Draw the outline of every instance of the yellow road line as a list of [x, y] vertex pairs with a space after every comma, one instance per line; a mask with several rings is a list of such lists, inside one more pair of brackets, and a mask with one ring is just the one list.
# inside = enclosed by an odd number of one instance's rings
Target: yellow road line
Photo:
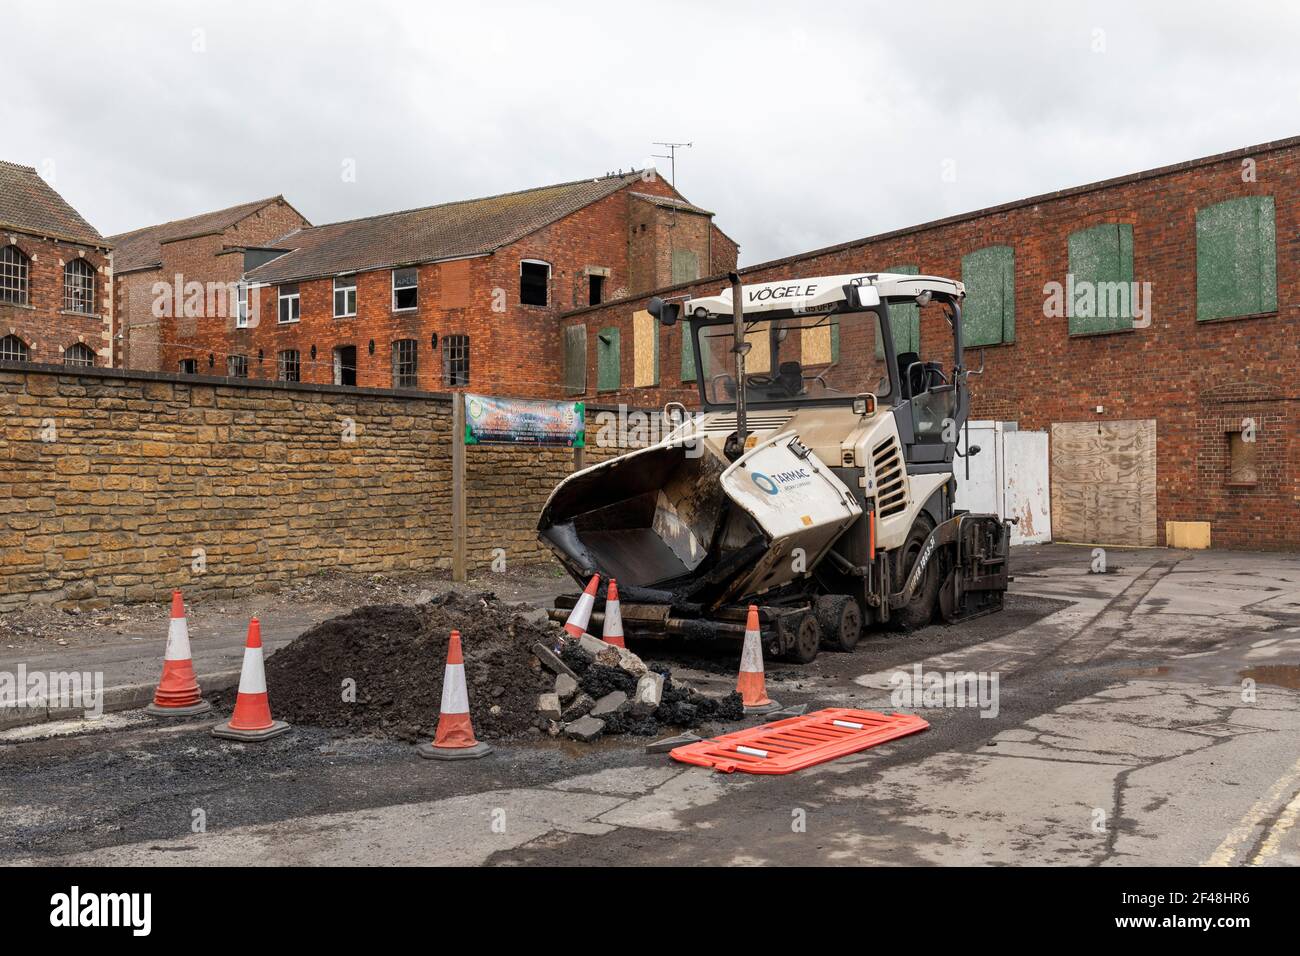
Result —
[[[1274, 783], [1266, 795], [1259, 799], [1203, 865], [1208, 866], [1230, 866], [1238, 852], [1282, 800], [1300, 786], [1300, 759], [1292, 768]], [[1285, 829], [1274, 828], [1274, 833], [1269, 836], [1270, 842], [1275, 837], [1279, 840], [1296, 820], [1294, 813]], [[1296, 797], [1283, 814], [1283, 818], [1295, 808], [1300, 813], [1300, 797]]]
[[1288, 805], [1272, 828], [1257, 854], [1251, 862], [1251, 865], [1259, 865], [1277, 853], [1283, 838], [1292, 828], [1300, 815], [1300, 793], [1297, 794]]

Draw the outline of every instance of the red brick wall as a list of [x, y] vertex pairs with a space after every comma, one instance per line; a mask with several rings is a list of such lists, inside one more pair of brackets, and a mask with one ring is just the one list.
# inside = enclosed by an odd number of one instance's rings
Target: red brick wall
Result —
[[709, 268], [705, 270], [707, 275], [721, 275], [735, 268], [738, 260], [739, 248], [738, 244], [715, 225], [710, 225], [710, 252]]
[[[28, 297], [26, 306], [0, 301], [0, 338], [15, 334], [28, 345], [31, 362], [63, 364], [65, 349], [77, 343], [85, 344], [96, 352], [96, 364], [103, 367], [112, 366], [111, 334], [113, 327], [113, 279], [111, 265], [105, 250], [3, 230], [0, 234], [0, 245], [16, 245], [28, 258]], [[76, 314], [63, 310], [64, 264], [80, 256], [86, 259], [96, 270], [95, 304], [97, 315]]]
[[212, 357], [212, 368], [224, 375], [225, 354], [232, 351], [223, 335], [234, 332], [234, 318], [223, 308], [207, 308], [198, 318], [181, 315], [154, 317], [155, 285], [163, 282], [169, 287], [194, 281], [204, 284], [237, 282], [243, 273], [243, 254], [227, 250], [237, 246], [257, 246], [269, 244], [308, 222], [288, 203], [280, 200], [267, 205], [218, 234], [182, 239], [161, 244], [162, 268], [130, 272], [119, 277], [116, 300], [119, 319], [126, 332], [121, 347], [121, 364], [141, 370], [175, 372], [182, 358], [198, 359], [201, 372], [210, 372], [208, 361]]
[[[207, 334], [199, 334], [202, 373], [209, 354], [214, 354], [218, 375], [226, 352], [248, 355], [251, 377], [275, 378], [278, 352], [294, 348], [300, 353], [302, 381], [332, 383], [334, 347], [353, 344], [358, 350], [358, 386], [392, 387], [392, 342], [411, 338], [417, 342], [419, 389], [443, 391], [441, 346], [446, 335], [463, 333], [470, 337], [470, 390], [518, 396], [562, 396], [562, 376], [559, 316], [587, 303], [587, 267], [609, 269], [604, 292], [606, 299], [627, 295], [635, 287], [630, 263], [640, 246], [629, 238], [629, 190], [675, 197], [676, 193], [661, 178], [642, 180], [531, 234], [489, 256], [419, 266], [419, 308], [412, 312], [394, 312], [391, 307], [391, 269], [360, 274], [356, 318], [333, 319], [332, 278], [299, 282], [301, 321], [288, 325], [277, 324], [277, 287], [262, 288], [260, 323], [256, 329], [240, 330], [209, 325]], [[522, 259], [542, 260], [552, 265], [548, 306], [526, 306], [519, 302], [519, 272]], [[689, 215], [703, 225], [697, 229], [702, 262], [707, 261], [707, 218]], [[444, 269], [459, 274], [455, 287], [444, 292]], [[438, 335], [439, 351], [433, 351], [433, 335]]]
[[[1212, 520], [1215, 545], [1247, 548], [1300, 546], [1300, 389], [1293, 374], [1300, 361], [1300, 263], [1300, 146], [1285, 143], [1080, 188], [744, 269], [746, 282], [875, 270], [906, 263], [917, 264], [922, 272], [960, 278], [962, 254], [990, 245], [1007, 244], [1015, 249], [1016, 342], [984, 349], [985, 375], [972, 378], [973, 417], [1015, 420], [1025, 429], [1048, 429], [1053, 422], [1134, 419], [1157, 420], [1157, 509], [1162, 536], [1165, 520]], [[1276, 208], [1278, 313], [1210, 322], [1197, 322], [1195, 217], [1197, 208], [1244, 195], [1273, 195]], [[1044, 284], [1064, 281], [1068, 267], [1067, 236], [1075, 230], [1103, 222], [1126, 222], [1134, 226], [1134, 279], [1153, 283], [1151, 327], [1100, 335], [1070, 336], [1066, 319], [1044, 316]], [[695, 385], [680, 383], [681, 326], [660, 330], [662, 386], [600, 394], [601, 400], [657, 406], [669, 399], [697, 401]], [[1259, 428], [1261, 483], [1251, 489], [1225, 487], [1225, 424], [1253, 415]], [[565, 316], [561, 324], [586, 323], [591, 344], [599, 327], [621, 327], [623, 384], [631, 383], [632, 312], [645, 307], [646, 297]], [[922, 320], [922, 353], [949, 339], [941, 317]], [[726, 282], [716, 277], [668, 293], [716, 294]], [[1255, 160], [1255, 182], [1242, 181], [1244, 158]], [[596, 384], [593, 354], [588, 379], [591, 397]]]

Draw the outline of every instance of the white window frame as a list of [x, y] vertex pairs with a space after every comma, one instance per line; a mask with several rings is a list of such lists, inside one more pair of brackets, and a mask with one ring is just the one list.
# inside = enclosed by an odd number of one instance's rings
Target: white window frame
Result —
[[[391, 342], [392, 357], [392, 388], [412, 389], [418, 388], [419, 343], [417, 339], [398, 339]], [[410, 370], [409, 383], [400, 383], [402, 362], [400, 355], [403, 346], [409, 345], [410, 356], [409, 361]]]
[[[357, 274], [343, 276], [336, 276], [333, 281], [332, 289], [333, 297], [333, 318], [348, 318], [357, 316]], [[339, 312], [339, 293], [343, 293], [345, 308], [343, 312]], [[349, 291], [351, 298], [351, 311], [346, 310]], [[340, 281], [350, 283], [350, 285], [339, 286]]]
[[[470, 381], [470, 338], [468, 334], [462, 333], [444, 334], [441, 339], [442, 355], [442, 377], [443, 387], [469, 387]], [[454, 359], [464, 363], [464, 382], [453, 382], [452, 365]]]
[[[390, 277], [391, 293], [391, 312], [412, 312], [418, 310], [419, 304], [418, 267], [413, 267], [392, 268]], [[398, 308], [396, 300], [397, 291], [396, 276], [399, 271], [405, 272], [410, 271], [415, 273], [416, 281], [413, 286], [405, 286], [401, 288], [414, 288], [416, 292], [416, 305], [402, 308]]]
[[[519, 292], [519, 301], [521, 305], [538, 308], [547, 308], [551, 307], [550, 296], [550, 285], [553, 275], [552, 265], [545, 260], [531, 259], [521, 259], [519, 270], [520, 287]], [[522, 297], [522, 278], [525, 265], [543, 265], [546, 269], [546, 279], [545, 284], [546, 300], [545, 304], [524, 303]]]
[[[287, 295], [282, 291], [283, 287], [278, 287], [277, 310], [277, 325], [292, 324], [299, 322], [301, 317], [301, 294], [299, 285], [295, 283], [286, 283], [286, 285], [293, 285], [296, 291]], [[287, 301], [292, 303], [290, 307], [291, 318], [283, 318], [283, 311], [281, 304]]]
[[[276, 380], [284, 382], [302, 382], [302, 377], [301, 365], [302, 365], [301, 351], [295, 348], [278, 350], [276, 358]], [[296, 376], [292, 379], [284, 377], [286, 373], [288, 364], [286, 359], [287, 355], [293, 355], [293, 369]]]
[[241, 282], [237, 287], [237, 299], [236, 306], [235, 327], [239, 329], [248, 328], [249, 318], [249, 297], [251, 293], [251, 287]]
[[[69, 260], [63, 267], [63, 311], [69, 313], [96, 317], [97, 269], [82, 257]], [[83, 299], [86, 306], [84, 309], [77, 306]]]
[[31, 260], [17, 245], [12, 243], [0, 250], [7, 255], [0, 265], [0, 272], [6, 280], [5, 288], [10, 294], [0, 299], [0, 303], [28, 306], [30, 297], [30, 274]]

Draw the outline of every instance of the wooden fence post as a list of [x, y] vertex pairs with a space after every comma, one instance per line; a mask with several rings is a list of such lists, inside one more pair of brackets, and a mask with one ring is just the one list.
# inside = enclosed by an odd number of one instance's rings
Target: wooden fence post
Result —
[[466, 490], [465, 400], [463, 392], [453, 392], [452, 399], [452, 576], [454, 583], [467, 581], [467, 535]]

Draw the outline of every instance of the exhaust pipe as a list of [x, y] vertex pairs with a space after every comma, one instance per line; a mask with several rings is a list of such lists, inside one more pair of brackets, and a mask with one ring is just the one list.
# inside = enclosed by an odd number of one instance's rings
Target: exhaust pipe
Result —
[[728, 273], [732, 293], [733, 315], [733, 350], [735, 354], [736, 384], [736, 446], [723, 449], [730, 461], [734, 461], [744, 454], [748, 435], [745, 390], [745, 356], [752, 346], [745, 340], [742, 284], [737, 272]]

